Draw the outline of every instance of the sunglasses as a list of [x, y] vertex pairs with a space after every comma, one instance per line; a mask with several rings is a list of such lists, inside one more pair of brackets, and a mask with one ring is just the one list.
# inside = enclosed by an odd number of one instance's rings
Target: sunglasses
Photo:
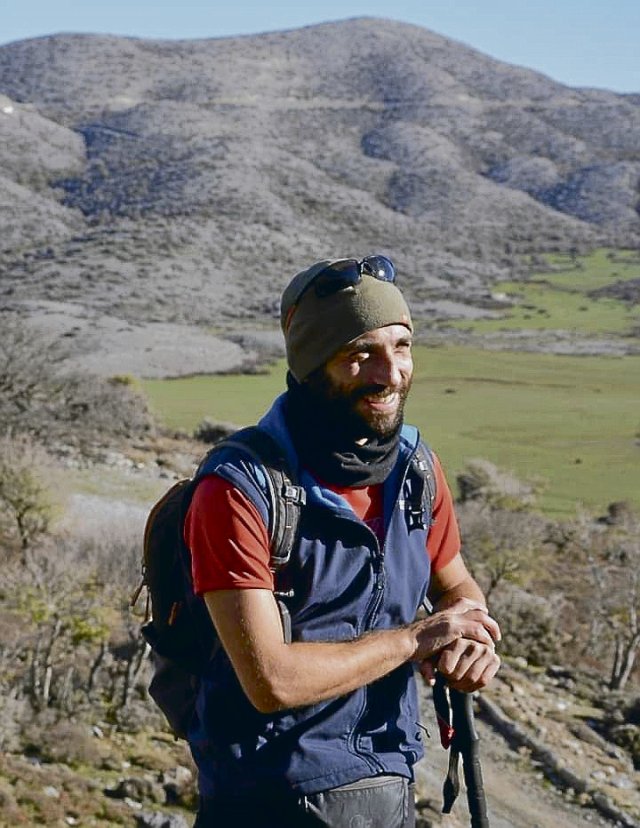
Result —
[[394, 283], [396, 277], [395, 268], [390, 259], [381, 255], [371, 255], [360, 261], [353, 259], [347, 259], [335, 261], [317, 273], [308, 287], [313, 287], [317, 296], [321, 298], [332, 295], [346, 288], [353, 287], [360, 283], [363, 275], [369, 275], [381, 281]]

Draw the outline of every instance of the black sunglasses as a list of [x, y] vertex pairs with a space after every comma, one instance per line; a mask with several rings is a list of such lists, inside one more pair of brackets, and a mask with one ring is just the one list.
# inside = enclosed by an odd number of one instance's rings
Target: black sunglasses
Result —
[[328, 265], [317, 273], [308, 287], [313, 287], [317, 296], [321, 298], [332, 295], [346, 288], [359, 284], [364, 274], [369, 275], [381, 281], [394, 283], [396, 277], [395, 268], [390, 259], [381, 255], [371, 255], [360, 261], [353, 259], [338, 260]]

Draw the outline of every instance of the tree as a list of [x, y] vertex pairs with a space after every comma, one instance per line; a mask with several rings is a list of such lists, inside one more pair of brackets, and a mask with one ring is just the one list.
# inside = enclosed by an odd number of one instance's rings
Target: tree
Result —
[[600, 543], [592, 545], [589, 556], [589, 566], [591, 582], [594, 590], [593, 610], [599, 622], [596, 628], [600, 639], [597, 643], [604, 652], [612, 653], [609, 658], [610, 668], [608, 683], [610, 689], [619, 690], [624, 688], [632, 674], [640, 647], [640, 518], [629, 509], [620, 509], [618, 504], [612, 504], [609, 509], [609, 517], [600, 522], [605, 524], [606, 528], [601, 534]]
[[14, 436], [7, 434], [0, 438], [0, 535], [6, 548], [19, 548], [22, 556], [23, 563], [27, 563], [29, 552], [40, 538], [48, 532], [54, 513], [55, 500], [52, 488], [44, 481], [47, 471], [51, 472], [52, 466], [49, 456], [26, 435]]
[[24, 433], [48, 445], [67, 443], [85, 449], [94, 444], [103, 444], [114, 438], [137, 436], [150, 432], [152, 420], [145, 402], [126, 378], [105, 379], [71, 370], [69, 351], [57, 340], [50, 340], [14, 315], [4, 315], [2, 321], [3, 329], [0, 341], [0, 420], [4, 428], [15, 434]]
[[540, 515], [530, 512], [496, 508], [478, 501], [462, 503], [457, 510], [461, 530], [463, 555], [470, 569], [483, 588], [487, 602], [491, 604], [494, 594], [505, 582], [525, 585], [543, 566], [546, 553], [547, 522]]
[[481, 583], [489, 604], [496, 589], [504, 582], [521, 583], [533, 574], [540, 564], [547, 533], [547, 522], [531, 510], [536, 498], [537, 488], [534, 484], [520, 480], [510, 472], [500, 469], [488, 460], [476, 459], [468, 461], [463, 471], [457, 478], [460, 494], [457, 512], [462, 532], [463, 552], [472, 572]]

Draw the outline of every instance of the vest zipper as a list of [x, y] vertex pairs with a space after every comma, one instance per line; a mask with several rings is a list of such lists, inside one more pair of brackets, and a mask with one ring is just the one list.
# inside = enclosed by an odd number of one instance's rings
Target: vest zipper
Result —
[[[374, 572], [374, 592], [367, 607], [363, 622], [363, 628], [365, 632], [371, 629], [378, 611], [383, 599], [385, 584], [385, 573], [384, 566], [387, 536], [386, 527], [384, 542], [381, 548], [377, 535], [365, 524], [362, 524], [374, 539], [376, 554], [373, 562]], [[383, 773], [385, 769], [374, 753], [363, 749], [358, 744], [358, 729], [367, 705], [368, 687], [365, 684], [362, 705], [351, 731], [350, 738], [354, 753], [365, 759], [377, 773]], [[389, 517], [392, 519], [398, 505], [416, 447], [414, 447], [407, 461]]]

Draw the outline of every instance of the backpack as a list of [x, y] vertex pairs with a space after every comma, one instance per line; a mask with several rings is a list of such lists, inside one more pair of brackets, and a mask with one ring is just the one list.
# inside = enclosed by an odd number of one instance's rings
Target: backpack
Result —
[[[233, 448], [249, 456], [264, 472], [265, 491], [269, 502], [270, 567], [275, 575], [288, 563], [296, 541], [301, 511], [306, 501], [306, 496], [277, 441], [261, 428], [253, 426], [241, 430], [214, 445], [205, 456], [193, 477], [176, 482], [152, 508], [146, 521], [143, 546], [142, 579], [131, 599], [132, 606], [136, 604], [143, 589], [147, 591], [147, 603], [141, 633], [149, 645], [154, 669], [148, 692], [163, 713], [177, 738], [185, 738], [194, 712], [201, 679], [221, 645], [203, 598], [194, 594], [191, 570], [191, 557], [183, 537], [183, 526], [196, 486], [205, 475], [213, 473], [225, 449]], [[399, 502], [406, 514], [409, 528], [429, 528], [435, 494], [435, 479], [431, 454], [420, 442], [410, 465], [414, 476], [409, 500]], [[276, 590], [274, 594], [280, 611], [285, 641], [291, 641], [290, 617], [284, 599], [287, 595]]]

